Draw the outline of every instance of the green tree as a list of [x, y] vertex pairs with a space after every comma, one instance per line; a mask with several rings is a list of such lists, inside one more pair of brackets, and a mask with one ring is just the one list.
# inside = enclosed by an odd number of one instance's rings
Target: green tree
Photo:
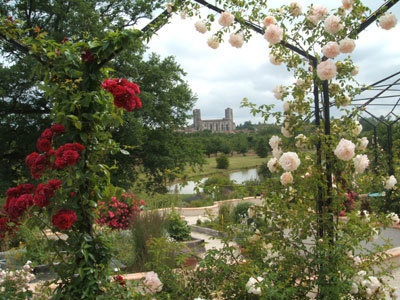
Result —
[[228, 169], [229, 165], [229, 158], [224, 154], [222, 154], [216, 158], [217, 168], [220, 169]]
[[268, 154], [271, 150], [268, 142], [268, 138], [265, 136], [259, 136], [256, 143], [256, 147], [255, 149], [256, 153], [259, 157], [264, 158], [268, 156]]
[[[157, 156], [154, 148], [147, 147], [146, 142], [157, 133], [175, 137], [171, 140], [179, 145], [183, 145], [182, 136], [173, 134], [175, 129], [184, 125], [187, 117], [186, 111], [191, 109], [195, 100], [187, 84], [182, 79], [185, 74], [171, 56], [162, 60], [156, 55], [151, 55], [144, 61], [145, 46], [138, 46], [135, 50], [126, 49], [114, 60], [108, 63], [107, 67], [114, 69], [114, 76], [118, 78], [124, 77], [138, 83], [141, 88], [141, 97], [145, 104], [140, 112], [124, 116], [126, 126], [118, 131], [110, 127], [117, 142], [125, 146], [130, 155], [119, 154], [110, 157], [110, 160], [120, 161], [124, 168], [112, 174], [119, 174], [113, 181], [126, 187], [137, 179], [129, 169], [136, 172], [143, 170], [152, 178], [147, 186], [158, 190], [161, 183], [172, 177], [170, 171], [177, 168], [181, 170], [184, 163], [197, 163], [201, 161], [197, 150], [189, 156], [182, 152], [181, 160], [158, 159], [159, 163], [167, 163], [156, 167], [142, 164]], [[25, 154], [34, 151], [37, 137], [49, 124], [51, 106], [45, 98], [43, 91], [37, 88], [40, 84], [39, 63], [30, 57], [16, 51], [7, 44], [1, 43], [0, 50], [6, 60], [0, 71], [0, 114], [2, 118], [0, 125], [0, 138], [2, 142], [0, 148], [0, 193], [20, 177], [29, 177], [24, 162]], [[154, 10], [160, 8], [164, 1], [122, 0], [95, 1], [91, 0], [64, 1], [56, 0], [50, 5], [48, 1], [5, 1], [0, 4], [1, 15], [23, 20], [23, 28], [39, 28], [47, 33], [47, 37], [61, 42], [67, 38], [73, 40], [104, 38], [106, 31], [117, 31], [136, 24], [140, 19], [151, 17]], [[191, 150], [181, 146], [173, 151], [175, 156], [179, 156], [179, 151]], [[129, 130], [133, 128], [137, 131], [134, 137]], [[172, 151], [163, 151], [162, 155], [170, 155]], [[165, 149], [175, 145], [167, 143]]]

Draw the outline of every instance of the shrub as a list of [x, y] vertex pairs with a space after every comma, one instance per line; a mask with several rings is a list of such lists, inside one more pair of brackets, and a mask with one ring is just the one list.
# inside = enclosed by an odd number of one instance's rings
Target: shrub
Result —
[[232, 223], [232, 206], [229, 204], [225, 204], [227, 203], [223, 204], [219, 207], [217, 219], [218, 224], [223, 228], [227, 227], [225, 226]]
[[228, 157], [224, 154], [221, 154], [220, 156], [216, 158], [217, 168], [220, 169], [228, 169], [229, 165], [229, 161]]
[[166, 228], [168, 235], [172, 238], [177, 241], [182, 241], [189, 240], [191, 239], [190, 234], [190, 227], [188, 226], [186, 221], [182, 219], [180, 215], [174, 212], [168, 216], [166, 223]]
[[248, 214], [248, 208], [252, 206], [254, 204], [250, 202], [243, 202], [245, 203], [240, 203], [235, 206], [233, 210], [233, 219], [234, 223], [238, 224], [241, 223], [242, 220], [249, 217]]
[[99, 202], [99, 216], [96, 222], [102, 226], [106, 225], [114, 230], [123, 229], [128, 229], [130, 226], [134, 215], [141, 211], [145, 204], [142, 200], [138, 201], [135, 200], [134, 195], [122, 194], [119, 200], [114, 195], [108, 203], [103, 202]]
[[140, 214], [135, 214], [133, 218], [132, 223], [131, 230], [132, 240], [135, 250], [133, 255], [135, 255], [134, 264], [128, 268], [133, 271], [143, 271], [146, 263], [150, 261], [150, 256], [148, 246], [150, 239], [155, 238], [159, 238], [165, 235], [165, 225], [166, 220], [165, 217], [156, 211], [147, 211]]

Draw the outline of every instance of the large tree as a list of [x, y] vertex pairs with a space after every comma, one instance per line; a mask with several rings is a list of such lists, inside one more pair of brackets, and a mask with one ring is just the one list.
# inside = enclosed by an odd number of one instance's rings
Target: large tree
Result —
[[[145, 104], [142, 110], [126, 116], [126, 127], [114, 132], [114, 138], [126, 147], [128, 155], [117, 154], [109, 158], [123, 163], [124, 168], [116, 172], [115, 183], [129, 187], [137, 178], [137, 173], [144, 171], [148, 176], [147, 188], [161, 188], [168, 178], [174, 177], [170, 170], [182, 169], [185, 164], [199, 162], [199, 152], [194, 151], [191, 155], [187, 155], [188, 148], [183, 144], [181, 135], [174, 133], [175, 129], [185, 124], [187, 113], [193, 106], [195, 99], [188, 85], [182, 80], [185, 74], [172, 57], [162, 59], [153, 53], [146, 61], [144, 57], [146, 49], [143, 45], [134, 51], [127, 49], [107, 65], [114, 70], [114, 77], [127, 77], [141, 86], [141, 99]], [[50, 107], [39, 87], [41, 75], [36, 72], [38, 62], [20, 52], [10, 45], [0, 44], [0, 49], [4, 63], [1, 67], [0, 78], [0, 136], [1, 142], [0, 151], [0, 193], [16, 179], [29, 176], [24, 165], [24, 158], [27, 153], [34, 151], [36, 139], [40, 132], [50, 124]], [[89, 0], [65, 1], [61, 0], [49, 1], [6, 1], [0, 5], [1, 14], [24, 21], [25, 28], [39, 28], [55, 41], [95, 39], [104, 37], [105, 32], [119, 30], [136, 25], [141, 18], [151, 18], [153, 11], [161, 7], [164, 1], [138, 1], [121, 0], [97, 1]]]

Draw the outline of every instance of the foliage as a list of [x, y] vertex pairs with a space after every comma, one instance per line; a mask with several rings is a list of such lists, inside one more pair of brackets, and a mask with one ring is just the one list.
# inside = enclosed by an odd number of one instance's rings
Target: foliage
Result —
[[257, 139], [255, 149], [256, 154], [260, 157], [263, 158], [267, 157], [268, 153], [271, 151], [268, 142], [268, 138], [264, 136], [262, 136]]
[[229, 158], [224, 154], [219, 155], [221, 156], [216, 157], [217, 168], [220, 169], [228, 169], [229, 165]]
[[167, 217], [166, 222], [166, 230], [169, 237], [176, 241], [184, 241], [189, 240], [191, 239], [190, 232], [191, 232], [190, 228], [187, 224], [187, 221], [183, 220], [179, 214], [175, 212], [173, 212]]
[[233, 219], [234, 223], [239, 224], [241, 223], [243, 219], [247, 219], [249, 217], [248, 212], [249, 207], [253, 206], [253, 203], [249, 202], [241, 202], [236, 205], [233, 210]]
[[233, 188], [234, 184], [227, 176], [216, 175], [209, 178], [204, 182], [203, 187], [203, 193], [209, 196], [215, 201], [221, 200], [225, 199], [225, 198]]

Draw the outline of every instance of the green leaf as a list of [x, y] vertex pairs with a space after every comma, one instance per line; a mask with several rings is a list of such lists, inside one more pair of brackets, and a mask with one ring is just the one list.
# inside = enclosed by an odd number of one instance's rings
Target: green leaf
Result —
[[82, 125], [81, 121], [78, 120], [74, 122], [74, 126], [78, 129], [81, 130], [82, 129]]

